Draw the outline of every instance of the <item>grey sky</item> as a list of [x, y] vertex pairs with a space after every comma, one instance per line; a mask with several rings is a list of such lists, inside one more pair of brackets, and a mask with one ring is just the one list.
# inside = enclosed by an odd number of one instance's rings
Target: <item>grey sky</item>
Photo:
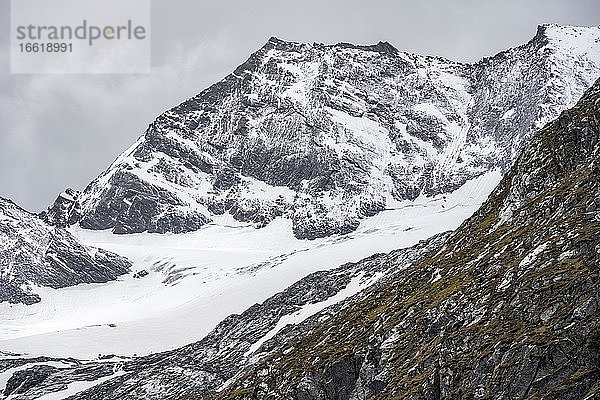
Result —
[[3, 33], [0, 39], [0, 196], [11, 198], [29, 210], [40, 211], [52, 202], [57, 194], [68, 186], [81, 189], [137, 138], [159, 113], [195, 94], [229, 73], [272, 36], [292, 41], [334, 43], [341, 41], [366, 44], [388, 41], [400, 50], [439, 55], [452, 59], [471, 62], [529, 40], [535, 33], [537, 24], [552, 23], [592, 26], [600, 24], [600, 2], [596, 0], [422, 0], [408, 1], [244, 0], [228, 1], [152, 0], [152, 73], [147, 75], [10, 75], [8, 47], [10, 21], [8, 0], [0, 0], [0, 25]]

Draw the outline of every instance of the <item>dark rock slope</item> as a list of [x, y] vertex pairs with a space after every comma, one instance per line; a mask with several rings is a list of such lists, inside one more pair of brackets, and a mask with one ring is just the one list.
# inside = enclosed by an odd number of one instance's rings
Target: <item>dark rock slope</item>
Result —
[[276, 337], [265, 357], [244, 371], [220, 394], [220, 398], [264, 399], [268, 398], [313, 399], [431, 399], [454, 398], [496, 399], [592, 399], [600, 395], [600, 80], [586, 94], [578, 104], [536, 134], [486, 203], [436, 251], [330, 314], [330, 318], [314, 323], [304, 323]]
[[62, 197], [44, 217], [61, 225], [78, 222], [86, 229], [111, 229], [117, 233], [194, 231], [217, 215], [229, 211], [236, 219], [263, 226], [279, 215], [292, 219], [295, 236], [308, 239], [355, 230], [361, 218], [374, 215], [395, 201], [452, 191], [467, 181], [493, 169], [509, 167], [532, 132], [572, 105], [600, 74], [600, 28], [543, 25], [530, 42], [474, 64], [463, 64], [441, 58], [405, 53], [384, 42], [373, 46], [304, 44], [272, 39], [223, 80], [156, 118], [141, 138], [85, 189], [74, 204]]
[[32, 289], [32, 285], [59, 288], [85, 283], [96, 283], [114, 280], [120, 275], [127, 273], [131, 264], [127, 259], [107, 251], [82, 245], [65, 229], [48, 225], [37, 216], [26, 211], [7, 199], [0, 198], [0, 302], [33, 304], [41, 299]]

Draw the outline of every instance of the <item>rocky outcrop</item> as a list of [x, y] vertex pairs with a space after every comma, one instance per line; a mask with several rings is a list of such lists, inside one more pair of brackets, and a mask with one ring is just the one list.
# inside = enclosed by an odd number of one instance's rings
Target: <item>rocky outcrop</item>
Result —
[[12, 375], [8, 381], [5, 388], [4, 393], [5, 396], [17, 395], [26, 392], [30, 389], [44, 382], [51, 374], [59, 370], [54, 367], [46, 365], [37, 365], [25, 370], [19, 371]]
[[77, 222], [80, 217], [80, 214], [78, 198], [81, 192], [68, 188], [59, 195], [51, 207], [39, 214], [39, 217], [45, 222], [50, 225], [63, 228], [70, 226]]
[[39, 301], [40, 297], [33, 290], [32, 286], [44, 286], [54, 288], [60, 288], [85, 283], [99, 283], [115, 280], [118, 276], [128, 272], [131, 264], [128, 260], [113, 253], [100, 249], [85, 246], [80, 243], [65, 229], [48, 225], [35, 215], [24, 210], [9, 200], [0, 197], [0, 302], [32, 304]]

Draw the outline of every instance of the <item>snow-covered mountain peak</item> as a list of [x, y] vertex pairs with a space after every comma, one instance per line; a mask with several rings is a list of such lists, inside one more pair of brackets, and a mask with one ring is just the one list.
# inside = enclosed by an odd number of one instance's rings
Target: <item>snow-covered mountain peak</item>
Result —
[[600, 26], [584, 26], [564, 25], [552, 23], [545, 24], [538, 25], [538, 33], [549, 38], [579, 38], [573, 40], [581, 40], [598, 39], [600, 28]]
[[280, 215], [292, 220], [296, 237], [313, 238], [354, 231], [361, 220], [403, 201], [450, 192], [468, 181], [496, 168], [506, 169], [534, 130], [574, 103], [600, 74], [600, 58], [598, 47], [589, 46], [598, 28], [581, 28], [581, 34], [573, 36], [568, 29], [545, 26], [531, 42], [473, 64], [464, 64], [440, 58], [400, 52], [384, 41], [372, 46], [307, 44], [284, 41], [273, 37], [226, 78], [158, 117], [148, 128], [143, 137], [84, 190], [74, 210], [82, 228], [111, 229], [117, 233], [148, 232], [183, 232], [195, 230], [224, 212], [261, 228]]
[[[538, 51], [551, 51], [550, 61], [563, 67], [561, 70], [553, 70], [554, 75], [558, 75], [567, 80], [578, 73], [586, 73], [588, 78], [596, 75], [600, 61], [600, 26], [590, 27], [569, 26], [552, 24], [542, 25], [538, 28], [538, 36], [545, 38], [545, 45]], [[581, 97], [582, 93], [579, 93], [577, 97]], [[566, 72], [566, 76], [561, 74]]]
[[[550, 77], [548, 84], [550, 97], [560, 98], [564, 102], [573, 104], [583, 95], [582, 86], [585, 91], [584, 83], [592, 82], [600, 75], [600, 27], [586, 27], [564, 26], [552, 24], [540, 27], [548, 43], [539, 51], [549, 51]], [[543, 123], [547, 122], [552, 118], [547, 118]]]

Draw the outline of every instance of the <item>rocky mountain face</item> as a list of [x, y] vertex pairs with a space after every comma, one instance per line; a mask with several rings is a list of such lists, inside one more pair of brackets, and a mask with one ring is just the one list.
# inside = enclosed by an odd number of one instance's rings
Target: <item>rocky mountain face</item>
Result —
[[[2, 370], [23, 368], [9, 379], [4, 394], [18, 400], [32, 399], [63, 389], [75, 381], [89, 386], [71, 399], [261, 399], [265, 398], [322, 399], [560, 398], [565, 399], [596, 398], [600, 393], [600, 269], [600, 80], [571, 108], [533, 137], [485, 204], [455, 232], [438, 235], [411, 248], [375, 255], [357, 263], [344, 265], [333, 271], [313, 273], [281, 293], [239, 315], [232, 315], [201, 341], [176, 350], [126, 361], [115, 356], [84, 363], [73, 360], [29, 360], [16, 357], [2, 361]], [[38, 364], [61, 363], [61, 368], [41, 370]]]
[[495, 168], [507, 169], [533, 131], [557, 116], [560, 111], [572, 105], [600, 74], [600, 29], [543, 25], [531, 42], [470, 65], [444, 59], [401, 52], [386, 42], [371, 46], [307, 44], [287, 42], [273, 38], [223, 80], [159, 116], [139, 139], [79, 195], [74, 203], [63, 197], [43, 217], [61, 226], [78, 222], [85, 229], [112, 229], [114, 233], [194, 231], [211, 220], [213, 216], [229, 212], [240, 221], [250, 221], [260, 228], [279, 215], [292, 219], [295, 236], [309, 239], [354, 231], [362, 218], [373, 215], [398, 201], [452, 191], [467, 181]]
[[24, 210], [9, 200], [0, 197], [0, 302], [32, 304], [40, 301], [40, 297], [32, 290], [32, 286], [44, 286], [54, 288], [68, 287], [82, 283], [97, 283], [110, 281], [128, 272], [131, 264], [128, 260], [113, 253], [81, 245], [66, 229], [50, 226], [36, 216]]
[[218, 397], [251, 399], [274, 398], [316, 399], [416, 399], [469, 398], [482, 399], [531, 398], [591, 399], [600, 396], [600, 164], [600, 81], [597, 81], [577, 105], [535, 135], [486, 203], [439, 247], [414, 264], [331, 310], [276, 336], [264, 348], [260, 359], [238, 375]]

